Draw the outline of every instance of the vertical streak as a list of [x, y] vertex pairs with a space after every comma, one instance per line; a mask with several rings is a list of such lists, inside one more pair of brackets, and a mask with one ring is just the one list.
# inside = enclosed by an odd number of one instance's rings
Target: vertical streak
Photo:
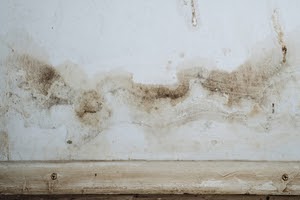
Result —
[[192, 14], [192, 24], [195, 28], [197, 25], [197, 20], [196, 15], [195, 4], [194, 0], [191, 0], [191, 4]]
[[287, 48], [285, 43], [284, 40], [284, 35], [283, 30], [279, 22], [278, 16], [279, 14], [277, 9], [275, 9], [272, 16], [272, 21], [274, 29], [277, 35], [279, 45], [281, 45], [282, 55], [283, 53], [282, 63], [285, 63], [286, 61]]

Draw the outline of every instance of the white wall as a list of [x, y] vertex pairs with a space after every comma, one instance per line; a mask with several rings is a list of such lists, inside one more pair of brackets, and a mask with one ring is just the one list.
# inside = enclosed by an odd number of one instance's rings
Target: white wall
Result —
[[[299, 13], [300, 1], [235, 0], [219, 1], [206, 1], [194, 0], [197, 24], [193, 26], [191, 1], [187, 0], [144, 1], [138, 0], [65, 1], [53, 0], [40, 1], [34, 0], [1, 0], [0, 5], [0, 57], [2, 61], [0, 71], [1, 112], [0, 137], [0, 160], [125, 160], [129, 159], [172, 160], [300, 160], [300, 107], [299, 78], [300, 28]], [[168, 98], [155, 98], [155, 83], [174, 88], [179, 81], [180, 74], [184, 74], [184, 81], [188, 81], [189, 90], [183, 97], [175, 100]], [[41, 70], [47, 63], [57, 69], [58, 74], [47, 88], [47, 94], [41, 92]], [[143, 99], [146, 94], [139, 90], [137, 83], [142, 83], [143, 90], [153, 88], [153, 96]], [[211, 92], [206, 86], [211, 80], [222, 82]], [[89, 108], [85, 106], [79, 117], [77, 112], [82, 103], [91, 104]], [[282, 45], [287, 47], [286, 62], [282, 63], [283, 59]], [[213, 70], [219, 70], [216, 79], [211, 79]], [[96, 99], [85, 92], [91, 90], [95, 91]], [[248, 85], [244, 83], [244, 75], [251, 81]], [[102, 108], [89, 113], [89, 110], [98, 106]], [[229, 85], [235, 88], [237, 92], [229, 90]]]

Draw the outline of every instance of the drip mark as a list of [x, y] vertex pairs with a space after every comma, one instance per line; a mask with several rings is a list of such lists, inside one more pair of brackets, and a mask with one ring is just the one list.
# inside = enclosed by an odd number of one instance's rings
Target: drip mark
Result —
[[279, 16], [278, 18], [279, 13], [277, 9], [276, 8], [273, 12], [272, 19], [273, 26], [275, 31], [276, 32], [279, 45], [281, 45], [282, 55], [282, 63], [286, 63], [287, 47], [284, 40], [284, 33], [282, 28], [279, 22]]
[[195, 28], [197, 25], [197, 20], [196, 16], [195, 5], [194, 0], [191, 0], [192, 15], [192, 24]]

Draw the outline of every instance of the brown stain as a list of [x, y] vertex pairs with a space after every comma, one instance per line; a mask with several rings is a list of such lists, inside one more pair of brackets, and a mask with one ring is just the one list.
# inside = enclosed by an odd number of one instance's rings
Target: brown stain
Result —
[[287, 49], [286, 42], [285, 44], [284, 37], [284, 33], [282, 27], [279, 22], [279, 12], [276, 8], [273, 12], [272, 19], [273, 26], [275, 31], [277, 35], [277, 39], [280, 46], [281, 46], [282, 54], [282, 63], [286, 63]]
[[42, 94], [44, 95], [48, 95], [49, 90], [54, 82], [61, 78], [58, 72], [50, 65], [29, 55], [23, 54], [18, 57], [18, 60], [22, 66], [26, 71], [26, 78], [27, 82]]
[[[227, 95], [227, 107], [238, 106], [242, 100], [250, 101], [252, 105], [262, 106], [266, 96], [265, 91], [268, 89], [270, 81], [274, 76], [279, 76], [282, 71], [289, 65], [282, 63], [280, 59], [273, 61], [274, 51], [272, 51], [262, 58], [258, 58], [254, 62], [252, 58], [231, 72], [219, 70], [208, 70], [204, 68], [198, 67], [180, 70], [177, 74], [178, 83], [173, 85], [149, 84], [135, 83], [131, 77], [113, 74], [108, 74], [98, 81], [97, 89], [75, 89], [69, 86], [61, 75], [53, 66], [28, 55], [22, 55], [17, 57], [18, 63], [25, 72], [25, 78], [34, 99], [38, 96], [46, 97], [44, 101], [38, 101], [44, 108], [49, 109], [53, 106], [60, 105], [73, 105], [76, 117], [82, 124], [88, 127], [101, 128], [111, 116], [111, 110], [107, 108], [106, 101], [101, 91], [106, 91], [102, 88], [109, 88], [115, 99], [117, 91], [121, 101], [134, 106], [139, 111], [147, 113], [153, 113], [154, 115], [141, 115], [146, 119], [151, 118], [150, 126], [154, 123], [155, 114], [159, 115], [159, 113], [163, 115], [169, 113], [168, 109], [174, 109], [170, 112], [176, 113], [177, 105], [183, 103], [189, 97], [192, 84], [205, 90], [210, 94], [215, 95], [215, 100], [222, 96]], [[183, 122], [196, 120], [199, 116], [198, 111], [200, 112], [202, 108], [192, 108], [198, 110], [193, 117], [190, 112], [185, 115], [185, 120], [180, 120]], [[256, 115], [259, 109], [255, 109], [249, 115], [250, 117]], [[64, 96], [58, 95], [60, 93], [67, 93]], [[169, 125], [169, 122], [164, 123]], [[65, 90], [69, 92], [62, 92]]]
[[175, 106], [185, 100], [189, 95], [190, 90], [189, 83], [189, 78], [178, 76], [179, 80], [177, 84], [168, 85], [158, 84], [149, 84], [137, 83], [133, 81], [132, 75], [124, 74], [112, 73], [106, 75], [102, 81], [100, 81], [99, 87], [110, 87], [108, 92], [114, 95], [114, 98], [117, 98], [129, 105], [137, 108], [142, 111], [151, 112], [159, 109], [159, 107], [164, 105]]
[[235, 71], [230, 72], [223, 70], [209, 70], [199, 67], [185, 69], [178, 71], [177, 75], [178, 83], [175, 85], [153, 85], [136, 83], [132, 82], [131, 91], [134, 97], [132, 101], [142, 109], [146, 110], [147, 112], [156, 110], [168, 104], [174, 106], [184, 102], [190, 95], [191, 84], [198, 84], [212, 95], [227, 96], [227, 101], [226, 105], [229, 107], [236, 106], [240, 106], [242, 101], [249, 101], [258, 107], [262, 106], [267, 100], [267, 94], [269, 90], [279, 90], [279, 88], [273, 88], [271, 81], [274, 77], [278, 77], [288, 67], [287, 63], [283, 63], [280, 59], [273, 58], [279, 52], [273, 49], [260, 58], [250, 58], [238, 67]]
[[286, 68], [286, 65], [279, 63], [272, 65], [268, 63], [268, 57], [266, 60], [258, 63], [252, 63], [251, 61], [247, 61], [234, 71], [230, 72], [219, 70], [214, 70], [209, 73], [209, 76], [202, 81], [202, 86], [209, 91], [213, 93], [222, 94], [228, 95], [228, 100], [227, 105], [230, 106], [234, 105], [238, 105], [242, 99], [251, 100], [258, 104], [262, 103], [263, 99], [264, 92], [268, 86], [267, 84], [270, 79], [278, 74]]
[[188, 96], [189, 90], [189, 86], [188, 82], [181, 82], [176, 86], [156, 85], [138, 84], [134, 84], [133, 88], [135, 97], [138, 98], [138, 101], [147, 108], [151, 108], [154, 102], [156, 102], [160, 100], [166, 99], [170, 101], [171, 105], [175, 105], [180, 102], [184, 100]]
[[65, 98], [59, 95], [55, 91], [57, 84], [62, 85], [62, 87], [68, 88], [68, 87], [59, 73], [53, 66], [41, 60], [27, 54], [23, 54], [21, 55], [16, 55], [9, 59], [14, 61], [17, 66], [24, 70], [25, 74], [25, 79], [22, 85], [26, 85], [33, 92], [31, 92], [33, 100], [37, 100], [42, 101], [41, 106], [48, 108], [57, 105], [64, 105], [71, 104], [70, 100], [73, 100], [70, 98]]
[[[54, 106], [63, 105], [74, 105], [74, 109], [77, 117], [82, 124], [88, 126], [101, 127], [100, 119], [101, 115], [101, 110], [104, 106], [107, 111], [108, 110], [104, 105], [104, 100], [97, 90], [90, 90], [82, 91], [78, 89], [75, 89], [68, 85], [55, 67], [48, 63], [27, 54], [23, 54], [19, 55], [17, 54], [8, 58], [8, 66], [12, 65], [18, 69], [24, 71], [23, 83], [19, 87], [30, 91], [33, 100], [43, 109], [50, 109]], [[106, 113], [103, 121], [109, 117]]]
[[[190, 95], [191, 85], [199, 87], [215, 97], [214, 101], [218, 101], [225, 96], [228, 98], [226, 104], [229, 108], [235, 106], [240, 106], [242, 101], [246, 101], [250, 102], [253, 109], [249, 115], [250, 117], [258, 114], [262, 105], [267, 99], [266, 91], [270, 89], [270, 81], [273, 77], [280, 76], [280, 73], [284, 71], [288, 65], [286, 61], [287, 48], [284, 42], [282, 29], [277, 20], [277, 12], [274, 12], [272, 18], [275, 31], [278, 37], [278, 42], [281, 46], [282, 59], [273, 59], [277, 56], [276, 50], [272, 49], [269, 53], [257, 58], [251, 58], [231, 72], [220, 70], [209, 70], [202, 67], [194, 67], [178, 71], [177, 75], [178, 83], [173, 85], [151, 84], [134, 83], [132, 76], [127, 76], [112, 74], [108, 74], [97, 81], [97, 89], [75, 89], [68, 85], [55, 67], [45, 62], [26, 54], [20, 55], [16, 57], [19, 64], [26, 74], [25, 80], [32, 93], [33, 98], [40, 96], [46, 98], [41, 103], [44, 107], [49, 109], [53, 106], [67, 104], [74, 105], [74, 109], [76, 117], [81, 123], [90, 127], [98, 127], [111, 116], [111, 110], [107, 108], [103, 92], [107, 87], [109, 92], [115, 97], [119, 94], [120, 100], [136, 107], [138, 111], [146, 112], [146, 115], [140, 115], [146, 118], [155, 118], [155, 115], [148, 115], [149, 113], [160, 114], [168, 114], [170, 109], [176, 113], [177, 105], [183, 103]], [[200, 115], [196, 112], [195, 117], [192, 119], [190, 111], [184, 118], [193, 120]], [[223, 113], [220, 109], [215, 111], [213, 107], [215, 113]], [[225, 113], [228, 119], [231, 113]], [[203, 108], [198, 108], [199, 113]], [[57, 95], [61, 93], [66, 95]]]
[[80, 120], [83, 123], [89, 125], [95, 125], [99, 124], [100, 119], [99, 114], [103, 106], [103, 99], [98, 92], [94, 90], [89, 90], [91, 91], [84, 91], [80, 96], [78, 99], [78, 102], [75, 108], [75, 111], [77, 116]]

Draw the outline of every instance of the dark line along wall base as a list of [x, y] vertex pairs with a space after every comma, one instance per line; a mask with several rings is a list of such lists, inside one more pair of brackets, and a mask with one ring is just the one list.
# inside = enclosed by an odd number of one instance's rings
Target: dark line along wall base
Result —
[[191, 195], [185, 194], [183, 195], [4, 195], [0, 195], [0, 199], [11, 200], [21, 199], [26, 200], [50, 200], [54, 199], [63, 200], [299, 200], [300, 196], [278, 196], [258, 195], [260, 196], [252, 195]]

